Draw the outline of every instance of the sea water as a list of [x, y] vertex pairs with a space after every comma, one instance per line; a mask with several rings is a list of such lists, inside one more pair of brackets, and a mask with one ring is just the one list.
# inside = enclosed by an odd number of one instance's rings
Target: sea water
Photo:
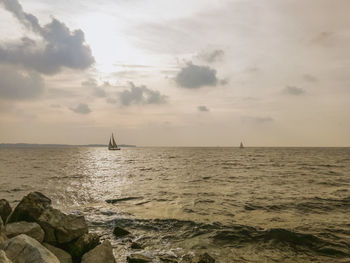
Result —
[[[124, 148], [120, 151], [109, 151], [105, 148], [0, 148], [0, 197], [9, 200], [14, 207], [23, 196], [32, 191], [39, 191], [51, 198], [55, 207], [69, 213], [81, 213], [85, 215], [91, 230], [112, 241], [117, 262], [125, 262], [126, 256], [130, 251], [130, 242], [137, 241], [144, 246], [143, 253], [153, 257], [155, 263], [173, 259], [175, 263], [185, 254], [207, 252], [219, 262], [349, 262], [350, 254], [350, 148], [180, 148]], [[115, 223], [128, 230], [133, 234], [123, 239], [115, 239], [112, 233]]]

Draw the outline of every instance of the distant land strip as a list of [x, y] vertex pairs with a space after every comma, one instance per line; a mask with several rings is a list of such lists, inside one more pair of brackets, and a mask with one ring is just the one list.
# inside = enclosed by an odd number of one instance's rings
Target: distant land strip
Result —
[[[43, 147], [41, 148], [48, 147], [91, 147], [108, 147], [108, 145], [102, 144], [95, 144], [79, 145], [59, 144], [39, 144], [21, 143], [0, 143], [0, 148], [10, 148], [8, 147], [17, 148], [22, 148], [39, 147]], [[119, 147], [136, 147], [136, 145], [118, 144]]]

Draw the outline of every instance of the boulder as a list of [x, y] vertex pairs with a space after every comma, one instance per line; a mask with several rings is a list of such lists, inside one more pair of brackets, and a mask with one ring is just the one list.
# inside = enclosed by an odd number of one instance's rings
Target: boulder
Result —
[[115, 263], [115, 259], [113, 253], [113, 249], [110, 242], [106, 239], [104, 242], [96, 247], [85, 254], [83, 255], [81, 263]]
[[51, 205], [51, 201], [49, 198], [42, 194], [38, 192], [31, 192], [21, 200], [9, 217], [7, 223], [16, 222], [21, 221], [36, 222], [38, 218], [39, 218], [43, 211]]
[[3, 224], [3, 222], [0, 216], [0, 245], [6, 241], [7, 239], [6, 233], [5, 232], [5, 228]]
[[42, 244], [51, 252], [57, 257], [60, 262], [61, 263], [72, 263], [72, 258], [70, 254], [63, 250], [59, 248], [53, 246], [47, 243]]
[[98, 235], [94, 234], [86, 233], [73, 242], [68, 244], [68, 246], [67, 251], [71, 254], [73, 258], [77, 258], [79, 259], [87, 252], [93, 249], [98, 245], [100, 244], [100, 240]]
[[130, 246], [131, 249], [142, 249], [143, 248], [142, 245], [136, 242], [132, 242]]
[[208, 253], [205, 253], [194, 257], [193, 262], [196, 263], [215, 263], [215, 259], [211, 257]]
[[6, 253], [2, 250], [0, 250], [0, 262], [3, 263], [12, 263], [12, 261], [7, 258]]
[[12, 210], [10, 205], [8, 201], [4, 199], [0, 199], [0, 217], [1, 217], [3, 222], [6, 223], [6, 221]]
[[26, 235], [21, 234], [6, 241], [1, 247], [5, 251], [8, 258], [15, 263], [60, 263], [56, 256], [43, 246], [36, 240]]
[[143, 263], [152, 262], [152, 258], [149, 257], [145, 255], [141, 254], [129, 254], [131, 255], [127, 256], [127, 262], [130, 263]]
[[115, 227], [113, 232], [116, 237], [117, 238], [125, 236], [130, 234], [130, 232], [118, 226], [115, 226]]
[[68, 243], [75, 239], [79, 238], [81, 236], [86, 233], [88, 233], [88, 228], [84, 216], [72, 215], [67, 215], [56, 209], [50, 207], [45, 210], [38, 219], [38, 222], [45, 232], [44, 242], [54, 245]]
[[19, 221], [21, 222], [16, 222], [7, 224], [5, 227], [6, 234], [8, 238], [12, 238], [13, 237], [21, 234], [25, 234], [35, 239], [40, 242], [42, 242], [44, 238], [44, 232], [42, 228], [37, 223], [33, 222]]

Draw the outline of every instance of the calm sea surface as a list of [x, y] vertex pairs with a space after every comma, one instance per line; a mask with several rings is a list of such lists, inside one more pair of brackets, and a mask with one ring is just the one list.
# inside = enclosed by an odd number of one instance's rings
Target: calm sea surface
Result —
[[[145, 253], [152, 256], [157, 263], [163, 257], [180, 257], [185, 254], [207, 252], [219, 262], [350, 262], [350, 148], [129, 148], [124, 148], [120, 151], [109, 151], [104, 148], [0, 148], [0, 198], [8, 199], [14, 207], [23, 196], [32, 191], [39, 191], [52, 198], [54, 206], [66, 212], [81, 212], [86, 216], [92, 231], [112, 240], [118, 262], [125, 262], [131, 240], [145, 244]], [[116, 240], [111, 233], [116, 223], [132, 232], [133, 236]], [[114, 204], [105, 201], [114, 200]]]

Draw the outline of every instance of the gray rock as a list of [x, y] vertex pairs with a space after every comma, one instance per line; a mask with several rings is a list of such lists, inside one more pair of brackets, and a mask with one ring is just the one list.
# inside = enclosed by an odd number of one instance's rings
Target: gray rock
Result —
[[41, 215], [38, 220], [38, 222], [45, 232], [44, 242], [54, 245], [68, 243], [75, 239], [79, 238], [81, 236], [86, 233], [88, 233], [88, 228], [84, 216], [71, 215], [67, 215], [56, 209], [50, 207], [45, 210]]
[[0, 245], [4, 243], [7, 239], [6, 233], [5, 232], [5, 228], [3, 224], [3, 222], [0, 216]]
[[12, 261], [7, 258], [6, 253], [2, 250], [0, 250], [0, 263], [12, 263]]
[[113, 253], [113, 249], [110, 242], [106, 240], [100, 245], [99, 245], [82, 256], [82, 263], [115, 263], [115, 259]]
[[131, 255], [127, 256], [127, 262], [130, 263], [143, 263], [152, 262], [152, 258], [149, 257], [145, 255], [141, 254], [129, 254]]
[[6, 223], [6, 221], [12, 210], [10, 205], [8, 201], [4, 199], [0, 199], [0, 217], [1, 217], [3, 222]]
[[93, 234], [87, 233], [78, 238], [77, 240], [73, 242], [68, 244], [68, 248], [67, 251], [71, 254], [73, 258], [77, 258], [79, 259], [87, 252], [93, 249], [98, 245], [100, 244], [100, 240], [98, 235], [97, 234]]
[[16, 222], [21, 221], [36, 222], [38, 218], [39, 218], [43, 211], [51, 205], [51, 201], [49, 198], [42, 194], [38, 192], [32, 192], [23, 198], [10, 215], [7, 220], [8, 220], [7, 223]]
[[6, 241], [1, 247], [6, 253], [7, 257], [14, 263], [60, 263], [56, 256], [43, 246], [36, 240], [26, 235], [22, 234], [17, 236]]
[[130, 234], [130, 232], [118, 226], [115, 226], [113, 233], [114, 233], [114, 234], [117, 238], [125, 236]]
[[60, 262], [61, 263], [72, 263], [72, 258], [70, 254], [63, 250], [59, 248], [53, 246], [47, 243], [42, 244], [57, 257]]
[[42, 228], [37, 223], [33, 222], [19, 221], [21, 222], [16, 222], [7, 224], [5, 227], [6, 234], [8, 238], [12, 238], [13, 237], [21, 234], [25, 234], [35, 239], [40, 242], [42, 242], [44, 238], [44, 234], [45, 234]]

